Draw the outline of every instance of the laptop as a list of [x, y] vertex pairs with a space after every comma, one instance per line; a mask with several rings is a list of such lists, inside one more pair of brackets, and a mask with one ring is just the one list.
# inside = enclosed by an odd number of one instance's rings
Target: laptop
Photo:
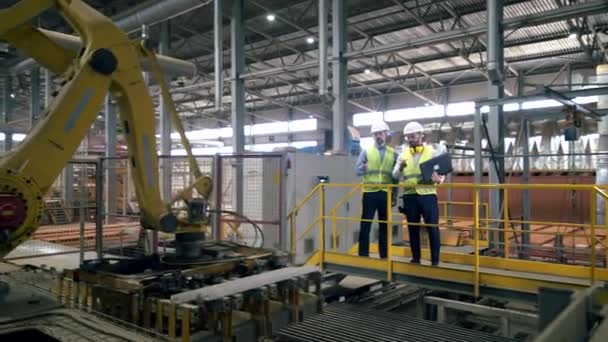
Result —
[[432, 178], [433, 172], [437, 172], [437, 174], [441, 175], [445, 175], [452, 172], [453, 170], [451, 155], [448, 153], [443, 153], [419, 165], [422, 175], [422, 183], [429, 184], [433, 183]]

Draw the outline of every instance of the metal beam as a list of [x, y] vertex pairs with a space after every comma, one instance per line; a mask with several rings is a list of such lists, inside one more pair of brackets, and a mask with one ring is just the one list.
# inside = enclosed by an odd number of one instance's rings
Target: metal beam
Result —
[[[162, 156], [169, 156], [171, 153], [172, 142], [171, 141], [171, 133], [172, 129], [170, 112], [161, 94], [159, 96], [160, 128], [160, 151]], [[172, 175], [171, 159], [166, 157], [161, 160], [161, 196], [164, 201], [169, 201], [172, 196], [171, 183]], [[170, 25], [169, 21], [163, 21], [161, 24], [160, 40], [158, 48], [160, 53], [167, 53], [170, 49]]]
[[[450, 4], [445, 2], [441, 2], [439, 5], [443, 8], [449, 13], [453, 16], [454, 20], [460, 20], [470, 26], [473, 26], [472, 22], [467, 18], [463, 16], [459, 16], [454, 9]], [[519, 72], [514, 68], [510, 65], [507, 64], [506, 66], [515, 76], [519, 75]], [[481, 39], [479, 39], [478, 37], [476, 41], [480, 43], [487, 48], [487, 44]], [[461, 27], [462, 29], [462, 24]]]
[[536, 326], [539, 318], [538, 314], [528, 313], [526, 312], [487, 306], [483, 305], [431, 296], [424, 297], [424, 302], [428, 304], [440, 306], [451, 309], [468, 312], [478, 315], [485, 316], [491, 316], [499, 318], [503, 318], [505, 317], [511, 320], [515, 320], [527, 322], [531, 325]]
[[[504, 32], [501, 24], [503, 20], [503, 0], [487, 0], [487, 34], [488, 58], [487, 68], [489, 77], [488, 86], [488, 99], [500, 99], [504, 97], [503, 71], [504, 69]], [[495, 156], [490, 158], [489, 170], [489, 183], [495, 184], [502, 183], [504, 180], [504, 144], [504, 118], [502, 105], [497, 106], [490, 106], [487, 123], [487, 131], [488, 147], [492, 146], [494, 153], [501, 156]], [[491, 219], [499, 220], [502, 216], [502, 192], [499, 190], [489, 190], [489, 210]], [[503, 240], [503, 235], [496, 231], [491, 231], [489, 242], [491, 248], [497, 248]], [[508, 227], [502, 227], [504, 230]]]
[[[110, 18], [121, 29], [127, 33], [130, 33], [139, 30], [145, 25], [151, 25], [159, 22], [168, 20], [172, 18], [209, 4], [213, 0], [160, 0], [150, 0], [134, 7], [126, 12]], [[11, 74], [19, 74], [35, 66], [38, 63], [33, 59], [29, 58], [15, 65], [11, 70]], [[168, 60], [158, 59], [165, 72], [174, 73], [169, 70], [173, 61], [186, 62], [174, 59]], [[188, 73], [191, 75], [197, 74], [194, 64], [190, 63], [194, 73]], [[61, 34], [57, 32], [42, 30], [45, 34], [52, 33]], [[172, 66], [179, 67], [176, 64]]]
[[[4, 127], [7, 127], [9, 123], [12, 118], [13, 107], [14, 103], [14, 97], [12, 85], [12, 76], [8, 75], [4, 77], [4, 83], [3, 90], [4, 88], [2, 106], [3, 104], [1, 122]], [[4, 145], [4, 151], [6, 152], [12, 150], [12, 132], [6, 130], [5, 134]]]
[[223, 61], [223, 0], [216, 0], [214, 3], [214, 62], [215, 102], [215, 109], [219, 111], [223, 111], [223, 88], [224, 90], [223, 69], [224, 64]]
[[473, 134], [475, 154], [474, 159], [474, 182], [479, 185], [482, 181], [483, 171], [482, 146], [483, 135], [481, 127], [482, 125], [482, 116], [481, 112], [480, 107], [476, 107], [474, 117], [474, 130]]
[[328, 61], [328, 28], [329, 0], [319, 0], [319, 48], [319, 94], [322, 98], [327, 95], [328, 85], [328, 71], [327, 67]]
[[40, 68], [36, 67], [31, 70], [30, 77], [30, 108], [29, 123], [30, 129], [34, 127], [35, 121], [39, 114], [40, 110]]
[[333, 0], [332, 5], [332, 20], [333, 42], [332, 46], [333, 56], [333, 74], [332, 72], [333, 88], [332, 86], [334, 100], [333, 109], [333, 151], [337, 153], [345, 152], [346, 108], [348, 93], [347, 76], [348, 78], [347, 60], [344, 56], [347, 50], [346, 45], [348, 37], [346, 27], [346, 10], [344, 6], [344, 0]]
[[45, 77], [44, 86], [44, 107], [47, 108], [49, 107], [53, 99], [53, 81], [52, 74], [48, 69], [44, 69], [44, 79]]
[[551, 89], [547, 87], [544, 87], [544, 91], [548, 98], [553, 99], [567, 106], [571, 106], [576, 108], [576, 110], [581, 112], [595, 119], [600, 119], [601, 115], [589, 108], [584, 105], [579, 104], [566, 97], [560, 93]]
[[[233, 130], [232, 144], [233, 148], [233, 153], [238, 154], [244, 153], [245, 138], [244, 133], [244, 122], [246, 113], [245, 104], [245, 85], [242, 77], [245, 67], [243, 24], [244, 0], [234, 0], [233, 3], [231, 23], [231, 69], [233, 81], [231, 85], [232, 101], [232, 115], [231, 119]], [[242, 160], [237, 160], [234, 164], [235, 169], [234, 178], [233, 194], [235, 195], [235, 211], [242, 214], [243, 212], [243, 169]]]
[[[477, 107], [490, 106], [495, 106], [500, 104], [504, 105], [509, 104], [523, 102], [535, 101], [547, 99], [547, 95], [545, 93], [543, 88], [538, 94], [518, 97], [513, 97], [498, 99], [492, 99], [477, 101], [476, 104]], [[596, 88], [583, 89], [563, 92], [559, 92], [564, 98], [572, 99], [578, 97], [582, 97], [604, 95], [608, 94], [608, 87], [600, 87]]]
[[[523, 166], [522, 183], [527, 184], [530, 182], [530, 156], [529, 154], [530, 122], [528, 118], [522, 118], [522, 147], [524, 156], [523, 159]], [[530, 220], [530, 212], [531, 208], [530, 199], [530, 194], [528, 189], [524, 189], [522, 192], [522, 221], [527, 222]], [[522, 255], [521, 255], [524, 259], [528, 257], [527, 252], [530, 241], [530, 234], [529, 236], [530, 227], [529, 223], [524, 223], [522, 226], [522, 246], [520, 250]]]
[[[283, 47], [295, 53], [299, 56], [305, 56], [314, 59], [316, 56], [311, 52], [305, 52], [291, 46], [278, 39], [271, 36], [252, 26], [246, 26], [247, 29], [260, 35], [273, 44]], [[293, 86], [300, 90], [308, 93], [312, 95], [317, 88], [321, 95], [321, 80], [318, 86], [310, 81], [305, 80], [301, 82], [311, 87], [310, 90], [288, 80], [275, 76], [276, 79], [288, 85]], [[261, 64], [274, 68], [274, 65], [271, 64], [250, 53], [246, 53], [246, 57], [251, 59]], [[324, 53], [325, 65], [320, 62], [319, 69], [319, 77], [324, 74], [327, 75], [327, 53]], [[373, 92], [378, 94], [382, 94], [382, 92], [365, 83], [354, 80], [352, 82], [359, 84]], [[347, 99], [347, 102], [366, 111], [373, 111], [372, 109], [352, 100]], [[301, 77], [294, 72], [295, 71], [289, 71], [284, 72], [295, 78], [297, 82]], [[321, 51], [327, 51], [327, 35], [324, 40], [325, 42], [325, 47], [321, 47], [321, 42], [318, 49]], [[285, 22], [295, 25], [294, 27], [299, 27], [298, 25], [285, 18], [280, 18]], [[251, 64], [248, 66], [251, 72], [255, 72], [257, 68], [253, 68]], [[317, 114], [313, 114], [316, 118], [325, 119], [325, 117]], [[323, 53], [320, 53], [318, 60], [322, 60]], [[325, 88], [325, 93], [326, 95], [328, 86], [326, 81]], [[328, 100], [327, 97], [322, 97], [322, 101]], [[309, 31], [300, 31], [306, 33]]]
[[[351, 60], [356, 59], [367, 58], [420, 47], [447, 43], [482, 36], [486, 34], [486, 24], [479, 24], [471, 27], [449, 31], [441, 32], [418, 38], [409, 39], [402, 42], [373, 47], [362, 50], [348, 52], [343, 56]], [[597, 0], [584, 3], [578, 3], [574, 6], [569, 6], [542, 12], [505, 19], [503, 21], [503, 30], [515, 29], [525, 26], [534, 26], [568, 19], [569, 18], [585, 16], [608, 10], [608, 3], [601, 0]]]
[[111, 96], [108, 94], [105, 99], [104, 104], [105, 130], [105, 157], [109, 159], [104, 162], [106, 179], [104, 184], [105, 194], [105, 219], [106, 223], [111, 223], [112, 219], [116, 213], [116, 191], [115, 191], [117, 183], [116, 172], [116, 161], [111, 158], [116, 157], [117, 133], [117, 123], [116, 112], [113, 107]]

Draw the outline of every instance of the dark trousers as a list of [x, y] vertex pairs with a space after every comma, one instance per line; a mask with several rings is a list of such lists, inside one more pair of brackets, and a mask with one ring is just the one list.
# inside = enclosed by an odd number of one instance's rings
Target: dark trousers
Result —
[[[387, 220], [387, 191], [378, 191], [376, 192], [364, 192], [362, 202], [362, 220], [373, 220], [376, 210], [378, 213], [378, 220], [383, 221]], [[361, 222], [359, 237], [359, 256], [369, 256], [369, 242], [370, 238], [371, 222]], [[380, 258], [387, 258], [387, 223], [379, 223], [379, 250]]]
[[[425, 224], [430, 224], [437, 225], [439, 221], [439, 209], [437, 196], [433, 194], [429, 195], [405, 194], [403, 196], [404, 204], [403, 208], [407, 219], [412, 257], [413, 261], [419, 261], [421, 253], [420, 240], [420, 226], [415, 224], [420, 224], [423, 217]], [[429, 235], [429, 241], [431, 252], [431, 262], [436, 265], [439, 261], [440, 245], [440, 237], [439, 228], [436, 226], [432, 227], [424, 226]]]

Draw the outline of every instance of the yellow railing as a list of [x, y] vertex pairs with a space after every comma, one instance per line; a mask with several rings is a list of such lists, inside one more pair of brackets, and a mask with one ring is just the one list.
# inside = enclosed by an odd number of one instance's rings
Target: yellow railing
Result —
[[[297, 242], [296, 237], [296, 233], [295, 220], [299, 210], [306, 204], [307, 204], [310, 199], [321, 189], [322, 184], [319, 184], [313, 188], [311, 192], [295, 205], [288, 215], [288, 219], [290, 226], [290, 250], [292, 258], [295, 254], [296, 242]], [[308, 231], [321, 219], [321, 215], [317, 220], [305, 230]], [[304, 236], [304, 234], [301, 235]]]
[[[596, 216], [597, 196], [602, 197], [605, 201], [606, 209], [608, 213], [608, 194], [604, 189], [591, 185], [533, 184], [469, 184], [454, 183], [438, 185], [438, 187], [461, 189], [470, 189], [473, 193], [473, 202], [451, 202], [455, 205], [471, 205], [473, 209], [473, 232], [474, 259], [472, 263], [474, 274], [475, 295], [479, 295], [480, 277], [480, 268], [491, 261], [486, 258], [493, 258], [480, 255], [481, 240], [480, 233], [485, 232], [488, 236], [492, 231], [503, 235], [504, 261], [503, 269], [517, 269], [522, 268], [512, 262], [526, 262], [527, 267], [536, 261], [525, 261], [514, 258], [510, 261], [511, 255], [511, 236], [520, 233], [542, 235], [584, 237], [589, 241], [590, 253], [589, 257], [588, 278], [591, 284], [595, 283], [597, 276], [597, 245], [602, 246], [606, 251], [606, 244], [597, 237], [596, 232], [597, 220]], [[296, 254], [296, 242], [311, 232], [314, 227], [318, 225], [319, 236], [325, 237], [325, 221], [330, 220], [332, 228], [332, 250], [336, 253], [337, 239], [340, 233], [337, 228], [337, 222], [364, 222], [387, 223], [390, 228], [394, 223], [392, 210], [387, 211], [387, 221], [371, 220], [364, 220], [359, 217], [342, 217], [337, 215], [338, 209], [356, 192], [363, 189], [368, 185], [358, 184], [347, 184], [325, 183], [318, 185], [301, 201], [294, 208], [288, 216], [291, 232], [291, 247], [292, 257]], [[568, 223], [516, 220], [509, 217], [509, 190], [573, 190], [589, 192], [589, 218], [588, 223]], [[305, 205], [310, 202], [314, 195], [318, 195], [318, 205], [319, 215], [306, 228], [300, 236], [296, 236], [295, 221], [298, 211]], [[501, 190], [503, 194], [502, 218], [494, 219], [489, 218], [489, 208], [487, 203], [481, 203], [480, 194], [482, 190]], [[575, 232], [545, 231], [529, 231], [525, 232], [511, 228], [511, 224], [523, 224], [566, 225], [584, 230], [581, 235]], [[334, 188], [345, 188], [349, 189], [346, 195], [329, 208], [329, 215], [326, 214], [325, 191]], [[325, 238], [321, 238], [319, 242], [317, 261], [323, 267], [325, 251]], [[389, 184], [384, 186], [387, 190], [387, 207], [391, 208], [391, 193], [406, 186]], [[387, 237], [388, 256], [392, 256], [394, 247], [392, 241], [392, 231], [388, 230]], [[389, 257], [386, 266], [388, 281], [392, 278], [393, 263]], [[608, 270], [602, 267], [601, 274], [602, 281], [608, 280]], [[447, 214], [448, 202], [440, 202]], [[502, 228], [489, 226], [493, 223], [502, 223]], [[479, 211], [483, 208], [485, 214], [483, 220]], [[419, 226], [440, 226], [420, 223]], [[603, 227], [608, 233], [608, 222]], [[608, 266], [608, 253], [606, 253], [606, 264]], [[580, 276], [580, 268], [575, 273]], [[484, 220], [486, 225], [481, 226]], [[555, 274], [566, 276], [568, 274]]]

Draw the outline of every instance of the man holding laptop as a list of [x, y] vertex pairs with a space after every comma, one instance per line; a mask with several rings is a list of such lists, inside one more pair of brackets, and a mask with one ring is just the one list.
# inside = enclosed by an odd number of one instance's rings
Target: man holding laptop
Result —
[[439, 220], [439, 210], [436, 185], [442, 183], [445, 178], [444, 174], [451, 171], [451, 162], [448, 155], [428, 144], [423, 144], [424, 130], [422, 125], [417, 122], [409, 122], [404, 128], [404, 137], [407, 141], [408, 145], [398, 157], [392, 174], [395, 179], [402, 179], [401, 184], [409, 186], [404, 188], [402, 213], [407, 217], [412, 257], [411, 262], [420, 263], [421, 252], [420, 247], [420, 222], [423, 217], [425, 225], [435, 225], [433, 226], [425, 226], [428, 232], [431, 252], [431, 262], [433, 266], [439, 265], [440, 243], [440, 235], [438, 226]]

